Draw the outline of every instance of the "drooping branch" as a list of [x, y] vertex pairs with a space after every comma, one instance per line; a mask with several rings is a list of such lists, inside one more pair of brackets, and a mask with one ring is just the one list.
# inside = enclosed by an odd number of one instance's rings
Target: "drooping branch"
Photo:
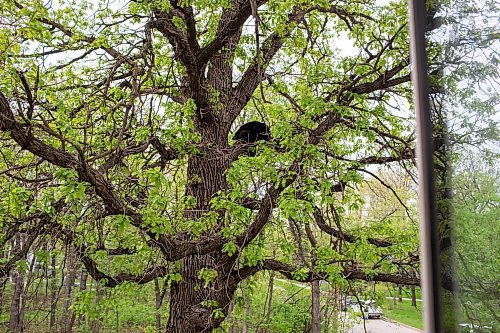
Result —
[[[106, 273], [99, 269], [97, 264], [86, 252], [86, 246], [76, 244], [75, 241], [76, 235], [74, 231], [56, 222], [45, 213], [46, 218], [42, 222], [44, 223], [43, 228], [45, 230], [49, 230], [53, 233], [62, 241], [66, 244], [74, 247], [81, 261], [92, 278], [101, 283], [107, 287], [115, 287], [120, 284], [126, 282], [131, 282], [141, 284], [148, 283], [156, 278], [165, 276], [169, 270], [164, 266], [153, 266], [147, 267], [141, 274], [133, 274], [123, 272], [113, 276]], [[124, 248], [108, 249], [103, 247], [99, 247], [95, 250], [105, 251], [109, 256], [120, 255], [128, 255], [134, 253], [133, 249]]]
[[[323, 215], [319, 209], [320, 208], [315, 208], [313, 213], [314, 219], [319, 228], [324, 232], [338, 239], [341, 239], [350, 243], [354, 243], [360, 240], [360, 238], [344, 231], [338, 230], [328, 225], [325, 221]], [[388, 247], [393, 245], [391, 241], [369, 237], [367, 238], [367, 242], [378, 247]]]
[[176, 254], [175, 246], [167, 236], [163, 235], [159, 237], [142, 224], [142, 219], [139, 213], [138, 213], [123, 202], [114, 191], [112, 185], [106, 180], [100, 172], [89, 166], [85, 160], [83, 152], [79, 153], [78, 157], [71, 153], [53, 147], [36, 138], [33, 133], [26, 131], [22, 125], [16, 120], [4, 94], [0, 91], [0, 131], [5, 132], [9, 132], [10, 137], [24, 149], [54, 165], [64, 168], [71, 169], [76, 171], [80, 180], [91, 184], [95, 190], [96, 194], [101, 198], [109, 214], [116, 215], [126, 215], [130, 217], [133, 225], [144, 232], [159, 245], [162, 250], [170, 255]]
[[[231, 274], [236, 281], [241, 281], [263, 270], [272, 270], [280, 273], [288, 279], [300, 282], [310, 282], [316, 280], [327, 280], [326, 274], [309, 272], [305, 273], [300, 271], [298, 267], [293, 266], [274, 259], [266, 259], [254, 266], [246, 266], [237, 270], [234, 270]], [[343, 278], [350, 280], [358, 280], [384, 282], [407, 285], [420, 285], [420, 280], [416, 276], [387, 273], [376, 273], [372, 275], [367, 274], [359, 269], [352, 269], [344, 267], [342, 274]]]
[[323, 150], [323, 153], [337, 160], [353, 163], [359, 165], [366, 165], [387, 164], [393, 162], [397, 162], [415, 158], [414, 149], [405, 149], [395, 156], [379, 156], [373, 155], [357, 159], [351, 159], [338, 155], [332, 153], [328, 151]]
[[68, 152], [52, 147], [38, 139], [30, 132], [27, 132], [23, 126], [15, 120], [15, 117], [4, 94], [0, 91], [0, 131], [9, 132], [12, 139], [16, 142], [24, 149], [56, 166], [76, 170], [80, 179], [93, 185], [97, 193], [103, 200], [107, 208], [111, 213], [118, 214], [125, 214], [133, 217], [138, 215], [123, 203], [114, 192], [111, 185], [95, 170], [90, 167], [85, 161], [82, 153], [78, 157]]
[[[149, 267], [140, 274], [136, 275], [128, 273], [121, 273], [117, 275], [113, 276], [107, 274], [98, 269], [96, 262], [89, 257], [84, 255], [81, 256], [81, 260], [87, 271], [92, 277], [94, 279], [102, 284], [107, 287], [115, 287], [120, 284], [126, 282], [131, 282], [139, 284], [144, 284], [150, 282], [156, 278], [165, 276], [168, 272], [167, 268], [163, 266], [157, 266]], [[81, 251], [79, 250], [79, 251], [81, 255]]]
[[[38, 237], [46, 233], [51, 232], [51, 228], [49, 226], [52, 220], [51, 214], [45, 213], [37, 212], [21, 218], [17, 218], [11, 217], [12, 223], [5, 233], [0, 246], [4, 246], [5, 242], [13, 238], [18, 233], [27, 235], [19, 251], [15, 251], [15, 247], [11, 253], [11, 257], [4, 264], [0, 265], [0, 278], [8, 275], [10, 271], [16, 264], [20, 260], [26, 257], [27, 254], [30, 250], [32, 245]], [[66, 206], [63, 199], [59, 199], [52, 206], [54, 212], [61, 212]], [[7, 213], [2, 217], [7, 218]], [[0, 94], [0, 103], [1, 101], [1, 92]]]
[[0, 265], [0, 279], [8, 276], [11, 270], [16, 264], [21, 259], [25, 258], [31, 246], [39, 235], [40, 235], [43, 230], [39, 228], [35, 228], [28, 231], [22, 232], [27, 234], [27, 236], [18, 252], [14, 250], [16, 249], [13, 249], [10, 257], [5, 263]]

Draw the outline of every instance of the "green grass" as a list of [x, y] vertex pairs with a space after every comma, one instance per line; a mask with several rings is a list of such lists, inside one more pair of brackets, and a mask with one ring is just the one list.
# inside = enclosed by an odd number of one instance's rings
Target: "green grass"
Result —
[[[398, 291], [397, 286], [396, 286], [392, 284], [388, 285], [384, 283], [380, 283], [376, 285], [376, 292], [379, 293], [383, 293], [387, 296], [391, 296], [394, 294], [398, 295]], [[402, 290], [402, 297], [407, 298], [411, 298], [411, 289], [407, 287], [403, 287]], [[421, 298], [421, 292], [420, 287], [416, 286], [416, 298], [419, 299]], [[389, 290], [390, 287], [390, 292]]]
[[397, 302], [395, 305], [392, 299], [385, 299], [384, 303], [382, 307], [384, 316], [390, 319], [419, 329], [423, 329], [422, 306], [422, 302], [417, 302], [417, 307], [411, 306], [411, 301], [405, 300], [401, 303]]

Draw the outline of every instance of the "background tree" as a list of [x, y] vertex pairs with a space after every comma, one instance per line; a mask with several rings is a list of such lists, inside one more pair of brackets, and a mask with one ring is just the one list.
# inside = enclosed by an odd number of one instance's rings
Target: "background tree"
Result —
[[[479, 215], [488, 216], [489, 210], [476, 210], [473, 203], [464, 201], [469, 194], [460, 192], [475, 188], [484, 176], [476, 173], [472, 167], [470, 175], [464, 178], [470, 159], [481, 160], [498, 165], [498, 141], [499, 137], [498, 124], [498, 32], [496, 18], [497, 7], [492, 3], [480, 1], [457, 1], [452, 3], [437, 3], [435, 8], [443, 17], [440, 28], [429, 33], [431, 78], [431, 105], [433, 113], [434, 133], [437, 206], [441, 237], [442, 284], [448, 291], [443, 291], [443, 299], [445, 318], [445, 332], [453, 332], [457, 330], [457, 319], [464, 320], [463, 313], [460, 313], [457, 301], [462, 300], [462, 312], [470, 312], [471, 290], [477, 290], [477, 297], [481, 297], [480, 286], [471, 289], [470, 280], [466, 275], [474, 273], [464, 273], [464, 262], [477, 266], [481, 261], [476, 252], [480, 249], [472, 246], [465, 252], [464, 244], [471, 244], [469, 225], [466, 221], [475, 214], [480, 219]], [[474, 229], [482, 239], [495, 238], [494, 230], [479, 223]], [[477, 307], [487, 317], [491, 315], [486, 312], [487, 307]], [[482, 264], [486, 267], [490, 264], [486, 255]], [[491, 200], [495, 200], [491, 193], [484, 193]], [[497, 318], [490, 323], [499, 324]], [[455, 173], [455, 168], [461, 171]], [[450, 295], [449, 290], [455, 291]]]
[[498, 308], [497, 273], [498, 269], [496, 251], [498, 240], [497, 230], [491, 233], [491, 222], [498, 220], [499, 215], [498, 170], [479, 162], [473, 162], [471, 158], [468, 162], [464, 162], [456, 172], [456, 176], [453, 178], [455, 191], [454, 204], [456, 219], [456, 242], [457, 264], [461, 286], [461, 299], [464, 311], [464, 319], [476, 325], [487, 326], [498, 325], [500, 319], [494, 309]]
[[[4, 277], [31, 251], [42, 259], [50, 244], [61, 244], [81, 262], [95, 283], [95, 299], [107, 296], [101, 287], [115, 287], [114, 295], [121, 295], [130, 283], [144, 284], [163, 277], [170, 291], [167, 332], [207, 332], [221, 325], [228, 312], [239, 284], [262, 270], [273, 270], [288, 278], [306, 282], [322, 279], [338, 284], [353, 279], [418, 285], [416, 276], [404, 274], [389, 256], [394, 251], [411, 259], [400, 263], [414, 266], [415, 243], [404, 245], [398, 235], [366, 237], [376, 223], [361, 230], [350, 228], [344, 214], [361, 206], [355, 186], [363, 181], [362, 172], [370, 166], [399, 162], [411, 168], [413, 160], [412, 118], [404, 111], [411, 101], [406, 2], [380, 5], [371, 1], [352, 2], [332, 1], [162, 1], [50, 3], [8, 0], [1, 2], [0, 73], [0, 161], [2, 246], [22, 235], [22, 246], [12, 246], [0, 269]], [[257, 144], [255, 157], [248, 156], [248, 146], [228, 140], [239, 125], [255, 118], [270, 124], [274, 142]], [[308, 226], [320, 235], [314, 251], [315, 266], [296, 260], [294, 244], [284, 226], [293, 218], [303, 231]], [[339, 253], [339, 249], [325, 240], [332, 238], [359, 250]], [[75, 279], [72, 262], [65, 279]], [[274, 253], [269, 249], [271, 240], [281, 246]], [[89, 303], [79, 299], [75, 311]]]

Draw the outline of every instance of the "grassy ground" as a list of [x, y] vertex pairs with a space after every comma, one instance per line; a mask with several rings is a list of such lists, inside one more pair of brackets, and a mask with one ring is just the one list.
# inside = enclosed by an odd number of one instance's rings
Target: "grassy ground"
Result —
[[405, 299], [401, 304], [397, 301], [395, 305], [392, 299], [386, 299], [382, 307], [384, 316], [390, 319], [416, 328], [423, 329], [422, 306], [422, 302], [417, 302], [417, 307], [411, 306], [411, 301]]

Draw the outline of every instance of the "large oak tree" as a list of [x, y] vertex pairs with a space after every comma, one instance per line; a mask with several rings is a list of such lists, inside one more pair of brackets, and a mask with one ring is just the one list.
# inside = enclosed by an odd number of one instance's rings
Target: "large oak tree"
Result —
[[[324, 279], [337, 283], [350, 279], [416, 284], [417, 243], [411, 229], [381, 219], [361, 228], [352, 226], [350, 213], [362, 204], [355, 187], [379, 165], [398, 163], [412, 170], [414, 159], [410, 80], [406, 2], [380, 4], [373, 1], [286, 0], [168, 1], [93, 2], [79, 1], [58, 5], [41, 1], [7, 0], [1, 2], [0, 41], [0, 164], [2, 245], [20, 232], [28, 237], [0, 266], [4, 277], [27, 252], [37, 238], [57, 239], [74, 247], [90, 276], [109, 288], [128, 281], [142, 284], [167, 275], [171, 281], [168, 332], [208, 332], [222, 324], [239, 283], [262, 270], [274, 270], [288, 278], [303, 281]], [[274, 140], [250, 146], [230, 140], [238, 126], [251, 119], [269, 123]], [[294, 256], [301, 244], [291, 239], [303, 230], [310, 236], [312, 227], [319, 237], [312, 265]], [[257, 150], [256, 157], [249, 156], [248, 148]], [[271, 240], [276, 246], [268, 252]], [[429, 29], [436, 22], [429, 18]]]

